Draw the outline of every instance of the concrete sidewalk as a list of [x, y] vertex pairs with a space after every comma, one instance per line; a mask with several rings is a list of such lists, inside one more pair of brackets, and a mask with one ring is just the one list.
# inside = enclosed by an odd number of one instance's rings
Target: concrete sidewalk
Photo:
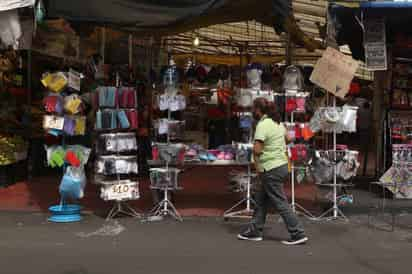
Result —
[[294, 273], [377, 274], [394, 274], [411, 273], [412, 230], [397, 230], [393, 232], [385, 232], [367, 227], [367, 216], [353, 216], [350, 223], [335, 222], [323, 223], [304, 222], [311, 241], [306, 246], [292, 247], [282, 246], [278, 241], [287, 236], [282, 224], [272, 220], [268, 225], [265, 241], [257, 243], [238, 241], [235, 236], [244, 223], [232, 222], [227, 223], [215, 218], [203, 218], [187, 219], [182, 223], [167, 221], [151, 223], [143, 223], [134, 219], [121, 219], [109, 222], [91, 215], [85, 217], [84, 222], [73, 224], [51, 224], [46, 221], [47, 216], [36, 213], [32, 214], [2, 213], [0, 217], [1, 251], [0, 261], [1, 273], [8, 274], [21, 273], [44, 274], [113, 274], [117, 273], [172, 274], [194, 273], [205, 274], [253, 274]]

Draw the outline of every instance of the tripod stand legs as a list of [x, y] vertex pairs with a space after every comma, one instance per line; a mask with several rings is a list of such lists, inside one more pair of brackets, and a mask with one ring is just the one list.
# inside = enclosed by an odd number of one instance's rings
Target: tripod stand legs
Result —
[[116, 201], [111, 210], [110, 210], [106, 219], [107, 220], [113, 219], [115, 217], [120, 214], [126, 215], [132, 217], [136, 217], [140, 218], [141, 216], [141, 214], [140, 214], [136, 211], [129, 205], [124, 201]]
[[162, 201], [151, 210], [151, 216], [170, 216], [179, 221], [182, 222], [183, 220], [181, 216], [178, 212], [176, 208], [170, 200], [169, 201], [168, 194], [168, 189], [164, 189], [164, 197]]
[[[345, 214], [341, 211], [339, 207], [332, 207], [326, 211], [321, 215], [320, 216], [313, 219], [313, 220], [320, 221], [324, 220], [328, 221], [333, 220], [340, 219], [340, 218], [347, 222], [349, 221]], [[329, 216], [332, 212], [332, 216], [327, 217]]]

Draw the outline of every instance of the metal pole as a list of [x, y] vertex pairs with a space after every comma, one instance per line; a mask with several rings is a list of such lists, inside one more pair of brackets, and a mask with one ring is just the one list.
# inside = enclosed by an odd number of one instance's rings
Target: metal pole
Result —
[[[295, 199], [295, 170], [293, 162], [291, 164], [291, 197], [292, 199], [291, 204], [293, 212], [296, 212]], [[294, 114], [292, 111], [291, 116], [291, 123], [294, 123]]]
[[[337, 198], [337, 172], [336, 159], [337, 161], [336, 152], [336, 145], [337, 147], [336, 141], [337, 143], [336, 129], [334, 129], [333, 134], [333, 142], [334, 160], [334, 174], [333, 181], [334, 179], [333, 186], [334, 197], [333, 214], [336, 219], [338, 217]], [[336, 97], [333, 97], [333, 107], [336, 108]]]
[[128, 40], [128, 48], [129, 60], [128, 58], [129, 62], [129, 68], [132, 68], [133, 64], [133, 36], [134, 35], [130, 34]]
[[293, 52], [293, 47], [291, 39], [291, 36], [289, 32], [287, 34], [286, 48], [286, 65], [289, 66], [292, 64]]
[[105, 51], [106, 35], [106, 30], [104, 26], [102, 29], [101, 27], [101, 44], [100, 51], [102, 59], [103, 64], [105, 64]]
[[246, 210], [249, 211], [251, 210], [250, 200], [251, 198], [251, 168], [249, 164], [248, 167], [248, 173], [247, 177], [248, 175], [247, 192], [247, 197], [246, 206], [247, 204]]
[[[30, 126], [27, 127], [27, 135], [31, 140], [32, 130], [31, 122], [32, 120], [31, 110], [32, 96], [32, 82], [31, 84], [32, 76], [32, 50], [28, 48], [27, 53], [27, 93], [28, 91], [27, 98], [28, 110], [27, 114], [30, 122]], [[29, 182], [31, 181], [32, 177], [33, 166], [32, 165], [31, 157], [27, 157], [28, 181]]]

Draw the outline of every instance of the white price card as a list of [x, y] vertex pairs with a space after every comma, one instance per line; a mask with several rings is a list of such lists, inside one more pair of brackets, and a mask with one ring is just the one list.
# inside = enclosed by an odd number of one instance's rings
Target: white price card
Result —
[[138, 183], [134, 182], [129, 182], [131, 183], [125, 183], [115, 184], [108, 186], [105, 187], [104, 190], [102, 189], [105, 193], [104, 193], [107, 198], [107, 200], [134, 200], [139, 199], [140, 195], [139, 191], [139, 187]]

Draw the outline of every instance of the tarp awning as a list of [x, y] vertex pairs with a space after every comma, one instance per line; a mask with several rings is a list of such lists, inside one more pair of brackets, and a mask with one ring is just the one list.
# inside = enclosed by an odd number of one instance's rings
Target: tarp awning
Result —
[[255, 19], [268, 25], [275, 26], [278, 30], [282, 30], [282, 26], [285, 20], [291, 13], [291, 0], [259, 0], [259, 3], [251, 4], [250, 0], [86, 0], [53, 0], [48, 3], [47, 9], [49, 17], [58, 18], [63, 18], [70, 21], [81, 22], [90, 22], [117, 26], [129, 31], [156, 30], [160, 32], [176, 33], [186, 31], [197, 28], [223, 23], [245, 21]]
[[1, 0], [0, 3], [0, 11], [12, 10], [13, 9], [22, 8], [30, 6], [32, 6], [35, 4], [35, 0]]

